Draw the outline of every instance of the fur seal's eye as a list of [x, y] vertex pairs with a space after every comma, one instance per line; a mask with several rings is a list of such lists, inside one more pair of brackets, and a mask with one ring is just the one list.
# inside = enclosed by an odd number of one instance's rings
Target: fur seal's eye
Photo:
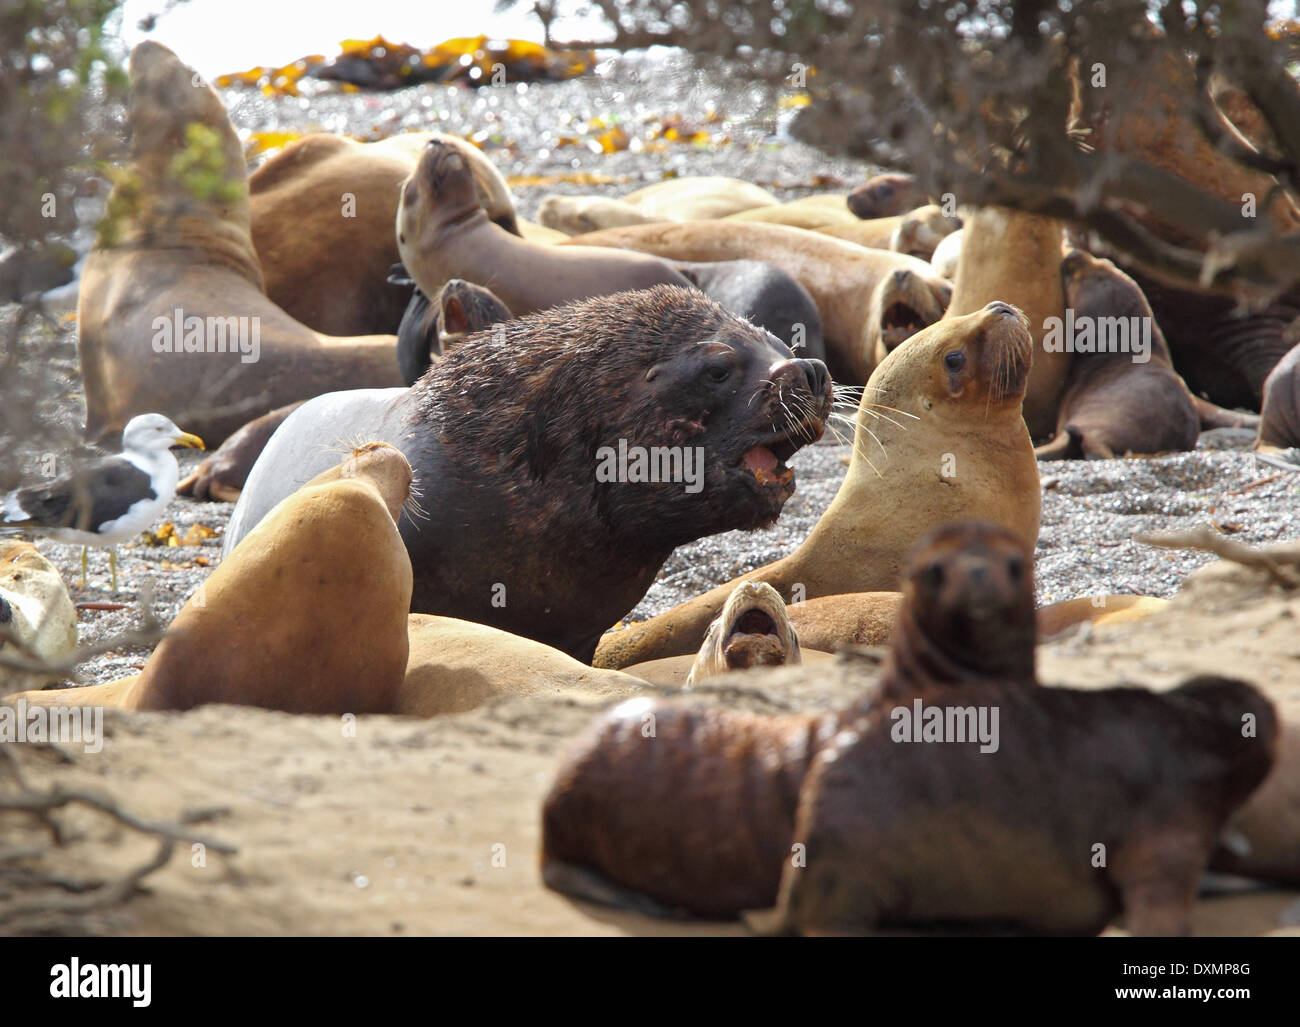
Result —
[[717, 383], [725, 382], [731, 376], [732, 368], [728, 365], [715, 365], [710, 367], [706, 370], [706, 374], [710, 381]]
[[922, 583], [927, 590], [934, 591], [938, 589], [943, 583], [944, 577], [944, 569], [941, 563], [936, 562], [930, 564], [922, 571], [921, 578]]
[[967, 360], [963, 351], [958, 350], [947, 353], [944, 358], [944, 363], [947, 370], [951, 373], [959, 373], [964, 367]]

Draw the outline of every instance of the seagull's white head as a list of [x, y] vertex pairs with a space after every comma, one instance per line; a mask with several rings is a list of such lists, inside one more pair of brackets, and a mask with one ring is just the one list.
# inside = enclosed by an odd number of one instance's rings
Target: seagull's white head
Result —
[[156, 413], [135, 416], [126, 425], [122, 438], [124, 451], [140, 452], [145, 451], [162, 451], [177, 445], [189, 448], [204, 449], [204, 444], [201, 439], [178, 428], [169, 418]]

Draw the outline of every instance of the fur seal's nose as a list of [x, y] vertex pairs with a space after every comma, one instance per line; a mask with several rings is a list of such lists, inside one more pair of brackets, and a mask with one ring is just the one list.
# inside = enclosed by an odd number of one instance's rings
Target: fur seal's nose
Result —
[[898, 269], [893, 272], [893, 277], [896, 284], [901, 285], [907, 281], [911, 272], [906, 269]]
[[989, 303], [985, 308], [991, 312], [1015, 317], [1017, 313], [1015, 308], [1006, 302], [996, 300]]
[[815, 359], [797, 359], [793, 362], [802, 370], [812, 396], [823, 396], [830, 386], [830, 375], [827, 367], [822, 361]]
[[0, 596], [0, 624], [6, 624], [12, 621], [13, 615], [12, 607], [8, 601]]

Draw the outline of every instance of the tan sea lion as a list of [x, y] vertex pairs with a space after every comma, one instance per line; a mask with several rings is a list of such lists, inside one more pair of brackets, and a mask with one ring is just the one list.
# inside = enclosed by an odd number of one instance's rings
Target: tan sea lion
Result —
[[779, 224], [807, 230], [819, 230], [827, 226], [850, 225], [858, 222], [858, 218], [847, 208], [844, 194], [807, 196], [783, 203], [752, 208], [727, 215], [726, 220], [753, 221], [772, 224]]
[[965, 233], [960, 228], [943, 238], [935, 249], [930, 259], [931, 266], [936, 274], [940, 277], [950, 281], [955, 280], [959, 264], [961, 248]]
[[411, 470], [402, 454], [379, 442], [361, 447], [282, 502], [216, 569], [178, 612], [140, 675], [103, 685], [23, 694], [30, 704], [52, 705], [102, 704], [137, 710], [184, 710], [208, 703], [236, 703], [292, 712], [354, 714], [392, 711], [404, 679], [408, 658], [407, 624], [412, 578], [410, 565], [395, 522], [409, 495]]
[[641, 212], [639, 208], [616, 198], [597, 195], [548, 195], [538, 207], [537, 218], [539, 224], [567, 236], [573, 236], [612, 227], [652, 223], [655, 219]]
[[[242, 147], [215, 92], [162, 45], [146, 40], [131, 52], [130, 171], [115, 187], [109, 209], [120, 210], [117, 238], [99, 243], [86, 260], [79, 300], [79, 351], [87, 405], [87, 433], [94, 439], [120, 430], [134, 414], [160, 411], [215, 444], [254, 416], [341, 385], [378, 386], [397, 384], [393, 335], [337, 338], [311, 331], [264, 296], [262, 273], [249, 233], [249, 209]], [[222, 169], [216, 186], [205, 173], [188, 182], [176, 172], [197, 150]]]
[[549, 247], [515, 237], [491, 222], [477, 200], [468, 164], [458, 150], [435, 138], [424, 149], [418, 165], [402, 185], [396, 221], [398, 247], [405, 267], [425, 295], [435, 296], [448, 279], [459, 278], [491, 289], [517, 317], [577, 300], [659, 285], [688, 285], [687, 281], [663, 261], [637, 253], [613, 253], [597, 248]]
[[853, 459], [836, 497], [803, 544], [793, 554], [701, 595], [645, 622], [605, 634], [597, 652], [595, 665], [615, 668], [697, 650], [706, 629], [740, 580], [766, 581], [787, 601], [896, 588], [908, 549], [927, 531], [973, 514], [1008, 527], [1032, 550], [1038, 534], [1041, 495], [1032, 447], [1020, 415], [1020, 403], [1031, 360], [1030, 339], [1023, 314], [1006, 304], [994, 301], [983, 311], [931, 325], [892, 352], [874, 372], [856, 416]]
[[[837, 383], [863, 385], [874, 367], [879, 340], [887, 332], [896, 337], [908, 324], [923, 328], [935, 305], [944, 302], [950, 286], [936, 278], [925, 261], [884, 250], [872, 250], [787, 226], [723, 221], [715, 223], [658, 224], [607, 230], [573, 238], [571, 244], [632, 249], [677, 261], [705, 262], [758, 259], [774, 264], [794, 277], [812, 295], [822, 317], [828, 365]], [[909, 282], [900, 292], [897, 284], [884, 284], [900, 271]], [[891, 317], [889, 311], [907, 295], [925, 311], [904, 302]], [[887, 289], [895, 300], [879, 303]]]
[[[64, 582], [56, 567], [29, 542], [0, 538], [0, 658], [26, 663], [57, 664], [70, 660], [75, 654], [78, 642], [77, 613]], [[64, 677], [61, 673], [27, 673], [0, 662], [0, 693], [41, 687]]]
[[708, 627], [703, 643], [685, 682], [687, 686], [731, 671], [760, 666], [794, 665], [802, 662], [799, 640], [790, 622], [784, 601], [777, 592], [764, 582], [741, 582], [733, 591], [720, 613]]
[[625, 906], [655, 915], [678, 910], [698, 916], [725, 917], [774, 905], [783, 862], [789, 859], [797, 797], [811, 760], [860, 709], [905, 700], [921, 686], [965, 686], [990, 678], [1033, 681], [1033, 586], [1029, 553], [1012, 533], [996, 526], [967, 523], [938, 531], [910, 555], [906, 599], [899, 612], [888, 668], [878, 683], [863, 675], [864, 699], [850, 710], [820, 715], [766, 716], [723, 708], [639, 699], [623, 703], [598, 720], [566, 756], [545, 799], [542, 814], [542, 877], [547, 886], [585, 900]]
[[634, 695], [644, 686], [642, 681], [626, 673], [592, 668], [549, 646], [482, 624], [439, 616], [412, 614], [408, 618], [409, 655], [405, 678], [390, 713], [423, 717], [459, 713], [504, 696], [583, 694], [614, 698]]
[[1300, 319], [1292, 325], [1291, 334], [1297, 342], [1265, 380], [1256, 448], [1265, 451], [1272, 449], [1287, 449], [1300, 446]]
[[401, 182], [411, 173], [426, 142], [435, 137], [461, 154], [469, 164], [476, 194], [491, 221], [516, 235], [520, 234], [509, 190], [499, 171], [477, 147], [457, 137], [441, 133], [402, 133], [378, 142], [362, 143], [342, 136], [314, 133], [287, 144], [249, 176], [251, 236], [261, 263], [268, 297], [288, 314], [317, 331], [340, 336], [394, 333], [409, 299], [404, 289], [386, 283], [390, 266], [400, 260], [392, 230]]
[[765, 189], [744, 180], [722, 176], [684, 176], [664, 179], [621, 196], [622, 202], [634, 206], [647, 216], [657, 220], [691, 221], [723, 218], [732, 213], [757, 207], [777, 205], [779, 201]]
[[1072, 354], [1046, 351], [1042, 344], [1048, 318], [1063, 318], [1065, 302], [1059, 271], [1064, 229], [1059, 222], [999, 208], [983, 208], [965, 213], [962, 250], [952, 298], [945, 317], [962, 316], [996, 298], [1014, 304], [1026, 314], [1033, 340], [1034, 366], [1025, 395], [1023, 416], [1034, 440], [1049, 438], [1055, 429], [1058, 409]]
[[568, 236], [564, 233], [521, 218], [518, 219], [519, 233], [523, 238], [531, 242], [550, 245], [564, 241]]

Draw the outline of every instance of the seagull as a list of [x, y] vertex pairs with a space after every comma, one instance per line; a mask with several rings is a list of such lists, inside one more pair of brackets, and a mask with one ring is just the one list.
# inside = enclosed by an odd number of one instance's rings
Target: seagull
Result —
[[203, 440], [178, 428], [169, 418], [157, 413], [138, 415], [127, 423], [122, 436], [123, 453], [88, 463], [46, 485], [31, 486], [8, 493], [0, 504], [0, 534], [36, 533], [67, 543], [82, 544], [82, 586], [86, 583], [88, 546], [109, 547], [113, 591], [117, 591], [115, 546], [145, 531], [154, 522], [174, 496], [180, 470], [171, 446], [204, 449]]

